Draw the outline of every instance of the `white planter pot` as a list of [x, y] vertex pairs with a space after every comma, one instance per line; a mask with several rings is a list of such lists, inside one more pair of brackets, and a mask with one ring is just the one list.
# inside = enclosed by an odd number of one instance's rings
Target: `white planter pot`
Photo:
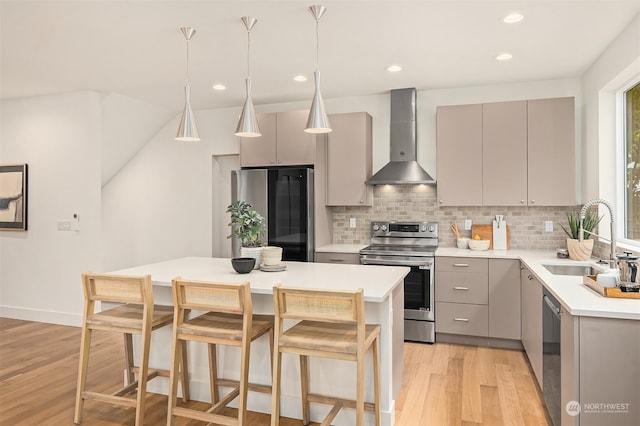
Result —
[[240, 253], [241, 257], [251, 257], [256, 259], [256, 263], [255, 264], [254, 269], [259, 269], [262, 262], [262, 247], [241, 247], [241, 249]]

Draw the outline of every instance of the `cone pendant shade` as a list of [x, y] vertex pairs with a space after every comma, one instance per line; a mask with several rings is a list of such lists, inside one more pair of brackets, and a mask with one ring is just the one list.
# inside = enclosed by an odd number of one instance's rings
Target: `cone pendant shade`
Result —
[[200, 139], [196, 125], [194, 116], [190, 104], [190, 87], [188, 82], [185, 87], [185, 105], [175, 140], [180, 141], [200, 141]]
[[246, 98], [236, 130], [235, 135], [241, 137], [259, 137], [261, 135], [251, 96], [251, 77], [246, 77]]
[[320, 90], [320, 73], [317, 69], [314, 73], [315, 83], [315, 93], [312, 102], [305, 130], [306, 133], [327, 133], [332, 131], [324, 105], [322, 96]]

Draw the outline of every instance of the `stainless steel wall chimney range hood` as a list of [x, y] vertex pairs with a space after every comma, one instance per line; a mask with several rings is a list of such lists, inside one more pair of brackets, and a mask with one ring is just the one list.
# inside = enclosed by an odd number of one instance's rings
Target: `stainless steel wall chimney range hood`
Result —
[[366, 182], [371, 185], [396, 184], [433, 184], [437, 182], [417, 163], [416, 120], [416, 88], [411, 88], [390, 90], [390, 97], [391, 110], [390, 115], [390, 161]]

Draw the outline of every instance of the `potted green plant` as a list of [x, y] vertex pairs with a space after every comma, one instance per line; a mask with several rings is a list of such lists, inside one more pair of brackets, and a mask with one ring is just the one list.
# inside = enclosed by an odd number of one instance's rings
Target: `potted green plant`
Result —
[[598, 217], [593, 211], [587, 210], [583, 223], [583, 236], [583, 240], [580, 242], [580, 220], [579, 213], [571, 212], [567, 212], [568, 228], [561, 224], [560, 225], [569, 238], [567, 238], [567, 249], [569, 253], [569, 258], [573, 260], [589, 260], [593, 249], [594, 241], [591, 237], [592, 233], [601, 220], [602, 216]]
[[264, 218], [260, 213], [253, 209], [252, 205], [244, 201], [239, 201], [234, 202], [228, 206], [226, 212], [230, 213], [231, 219], [229, 226], [231, 226], [231, 234], [226, 238], [238, 238], [241, 244], [240, 257], [254, 257], [256, 260], [255, 269], [260, 267], [262, 255], [263, 238], [265, 230]]

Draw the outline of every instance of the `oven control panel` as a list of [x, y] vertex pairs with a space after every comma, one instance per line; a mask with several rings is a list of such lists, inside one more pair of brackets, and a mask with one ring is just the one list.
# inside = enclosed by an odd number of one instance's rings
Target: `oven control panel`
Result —
[[406, 222], [384, 221], [373, 221], [371, 225], [371, 237], [401, 237], [424, 238], [438, 238], [438, 222]]

